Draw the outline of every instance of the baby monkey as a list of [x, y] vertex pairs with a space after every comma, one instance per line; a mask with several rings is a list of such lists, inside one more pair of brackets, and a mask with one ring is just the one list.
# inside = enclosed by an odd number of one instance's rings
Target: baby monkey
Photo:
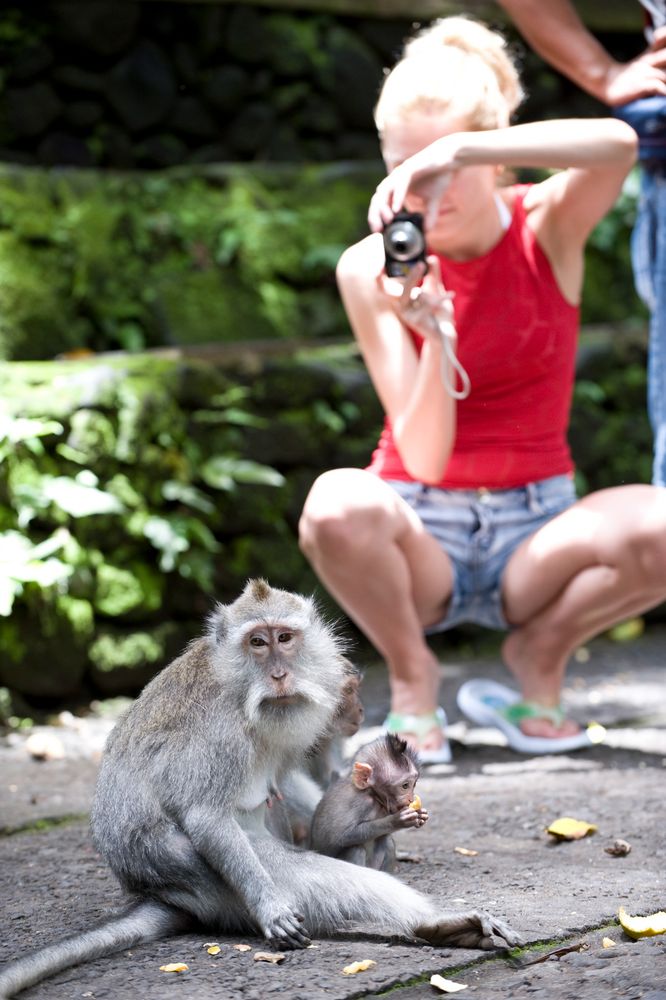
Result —
[[428, 819], [428, 814], [415, 797], [414, 789], [419, 776], [418, 758], [406, 742], [393, 734], [386, 734], [358, 750], [350, 774], [339, 777], [324, 794], [314, 814], [311, 831], [311, 847], [320, 853], [366, 867], [392, 872], [395, 865], [395, 848], [391, 834], [397, 830], [422, 827]]

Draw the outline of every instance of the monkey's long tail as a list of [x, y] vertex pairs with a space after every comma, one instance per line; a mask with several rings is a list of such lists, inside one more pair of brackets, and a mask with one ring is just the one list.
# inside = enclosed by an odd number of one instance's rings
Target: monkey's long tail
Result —
[[0, 973], [0, 1000], [6, 1000], [26, 988], [69, 967], [143, 943], [164, 938], [185, 929], [187, 918], [181, 913], [157, 902], [147, 901], [138, 904], [129, 912], [98, 927], [44, 948], [7, 965]]

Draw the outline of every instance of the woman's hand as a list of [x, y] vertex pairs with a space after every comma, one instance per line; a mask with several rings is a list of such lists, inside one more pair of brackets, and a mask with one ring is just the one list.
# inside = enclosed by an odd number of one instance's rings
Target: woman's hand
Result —
[[403, 206], [408, 192], [422, 199], [425, 226], [430, 228], [435, 222], [441, 198], [449, 183], [452, 174], [461, 164], [457, 162], [458, 144], [457, 140], [458, 132], [437, 140], [394, 168], [378, 185], [369, 205], [368, 220], [371, 231], [380, 231]]
[[392, 307], [404, 324], [417, 332], [427, 340], [440, 344], [442, 336], [447, 336], [455, 340], [456, 334], [453, 304], [453, 294], [444, 287], [441, 277], [438, 259], [431, 255], [427, 260], [427, 267], [421, 262], [416, 264], [405, 279], [390, 278], [383, 271], [378, 279], [381, 288], [390, 299]]

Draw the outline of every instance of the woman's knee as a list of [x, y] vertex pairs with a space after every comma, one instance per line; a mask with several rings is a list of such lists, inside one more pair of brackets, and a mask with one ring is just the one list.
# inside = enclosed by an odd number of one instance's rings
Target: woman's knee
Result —
[[648, 524], [642, 530], [638, 530], [635, 537], [628, 543], [628, 549], [631, 554], [639, 580], [646, 586], [652, 589], [662, 589], [666, 596], [666, 523], [658, 531]]
[[326, 472], [315, 481], [306, 500], [299, 523], [299, 546], [308, 558], [317, 553], [340, 555], [352, 549], [357, 550], [370, 535], [374, 537], [381, 521], [382, 506], [362, 491], [363, 481], [352, 474], [358, 471], [360, 476], [368, 475], [357, 470]]

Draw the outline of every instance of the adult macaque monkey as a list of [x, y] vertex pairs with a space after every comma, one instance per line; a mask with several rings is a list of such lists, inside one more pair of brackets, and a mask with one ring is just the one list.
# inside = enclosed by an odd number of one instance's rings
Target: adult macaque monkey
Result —
[[415, 798], [415, 787], [419, 774], [417, 757], [405, 741], [393, 734], [387, 734], [359, 749], [356, 755], [350, 773], [339, 777], [324, 794], [313, 816], [310, 846], [321, 853], [367, 867], [391, 871], [395, 864], [395, 847], [391, 834], [401, 829], [419, 828], [428, 820], [428, 813]]
[[343, 744], [345, 739], [355, 735], [362, 726], [365, 716], [363, 705], [360, 696], [361, 674], [354, 664], [344, 656], [342, 660], [345, 672], [340, 699], [327, 735], [319, 741], [309, 762], [309, 771], [323, 790], [341, 773], [344, 766]]
[[300, 846], [307, 846], [314, 813], [325, 789], [341, 772], [344, 766], [343, 745], [345, 739], [356, 734], [364, 721], [364, 712], [359, 693], [361, 674], [352, 662], [342, 655], [341, 660], [344, 670], [342, 685], [334, 715], [325, 734], [310, 751], [305, 766], [296, 768], [285, 775], [280, 784], [281, 798], [270, 803], [271, 807], [267, 814], [267, 826], [270, 832], [282, 839]]
[[71, 965], [200, 926], [213, 933], [259, 933], [279, 948], [304, 948], [312, 935], [330, 935], [352, 920], [389, 933], [421, 938], [436, 944], [491, 947], [494, 933], [512, 945], [520, 937], [503, 922], [481, 911], [443, 912], [432, 901], [385, 873], [362, 869], [285, 844], [271, 835], [265, 826], [266, 802], [278, 791], [281, 773], [302, 761], [307, 750], [326, 732], [337, 707], [344, 676], [340, 641], [319, 616], [311, 600], [272, 588], [263, 580], [253, 580], [234, 603], [215, 608], [207, 633], [153, 679], [109, 736], [91, 813], [94, 841], [135, 902], [124, 916], [11, 963], [0, 974], [0, 997], [5, 998]]

